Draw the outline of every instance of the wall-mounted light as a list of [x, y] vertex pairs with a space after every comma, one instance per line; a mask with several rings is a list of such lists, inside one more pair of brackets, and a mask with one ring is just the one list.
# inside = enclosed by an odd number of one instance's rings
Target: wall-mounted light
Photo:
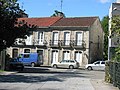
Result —
[[115, 7], [114, 6], [113, 11], [118, 9], [116, 8], [118, 7]]

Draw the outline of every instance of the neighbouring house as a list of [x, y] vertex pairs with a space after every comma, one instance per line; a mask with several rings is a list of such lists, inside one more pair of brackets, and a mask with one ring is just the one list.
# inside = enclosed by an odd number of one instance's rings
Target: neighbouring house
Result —
[[116, 37], [116, 35], [113, 35], [112, 31], [111, 27], [112, 29], [112, 17], [117, 16], [115, 15], [120, 16], [120, 0], [115, 1], [117, 2], [111, 4], [109, 11], [109, 34], [108, 39], [109, 37], [108, 51], [108, 60], [111, 60], [113, 56], [115, 47], [118, 47], [120, 44], [120, 37]]
[[[43, 65], [51, 65], [51, 63], [55, 62], [59, 62], [64, 59], [71, 59], [69, 60], [76, 59], [80, 64], [80, 66], [84, 66], [89, 63], [91, 63], [98, 59], [102, 59], [103, 57], [103, 39], [104, 32], [103, 32], [99, 18], [100, 17], [75, 17], [71, 18], [55, 17], [45, 17], [43, 18], [20, 18], [19, 21], [23, 21], [23, 20], [29, 24], [33, 25], [31, 24], [37, 25], [37, 29], [33, 31], [31, 35], [25, 39], [17, 39], [16, 43], [11, 47], [7, 49], [7, 53], [13, 58], [18, 56], [18, 54], [23, 53], [28, 53], [35, 52], [40, 53], [43, 57]], [[25, 43], [21, 43], [21, 41], [23, 42]]]

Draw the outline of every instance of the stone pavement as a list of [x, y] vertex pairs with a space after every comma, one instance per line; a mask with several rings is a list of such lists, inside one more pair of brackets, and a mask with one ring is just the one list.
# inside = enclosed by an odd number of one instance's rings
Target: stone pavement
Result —
[[[49, 81], [45, 82], [29, 83], [8, 83], [4, 84], [4, 82], [0, 82], [0, 90], [120, 90], [116, 87], [115, 87], [112, 85], [104, 82], [104, 80], [97, 79], [83, 78], [75, 77], [77, 78], [71, 77], [73, 78], [66, 78], [63, 82], [57, 81]], [[0, 75], [8, 75], [16, 73], [17, 72], [4, 72], [0, 73]], [[7, 87], [11, 85], [12, 85], [12, 87]]]

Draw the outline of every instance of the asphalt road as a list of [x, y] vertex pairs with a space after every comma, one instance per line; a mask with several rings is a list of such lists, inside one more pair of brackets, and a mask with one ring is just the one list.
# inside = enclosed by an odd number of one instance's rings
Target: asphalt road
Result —
[[0, 90], [103, 90], [119, 90], [111, 85], [105, 83], [104, 80], [104, 75], [105, 75], [104, 71], [91, 71], [79, 69], [58, 69], [43, 67], [36, 67], [34, 68], [28, 67], [24, 69], [24, 71], [16, 73], [14, 73], [6, 75], [0, 75]]

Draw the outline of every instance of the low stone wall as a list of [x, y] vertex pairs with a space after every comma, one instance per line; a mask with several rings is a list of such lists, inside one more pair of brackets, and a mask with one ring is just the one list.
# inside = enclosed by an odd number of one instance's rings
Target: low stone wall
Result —
[[116, 62], [108, 61], [107, 63], [106, 61], [105, 75], [105, 81], [111, 83], [115, 86], [119, 88], [120, 90], [120, 62]]

